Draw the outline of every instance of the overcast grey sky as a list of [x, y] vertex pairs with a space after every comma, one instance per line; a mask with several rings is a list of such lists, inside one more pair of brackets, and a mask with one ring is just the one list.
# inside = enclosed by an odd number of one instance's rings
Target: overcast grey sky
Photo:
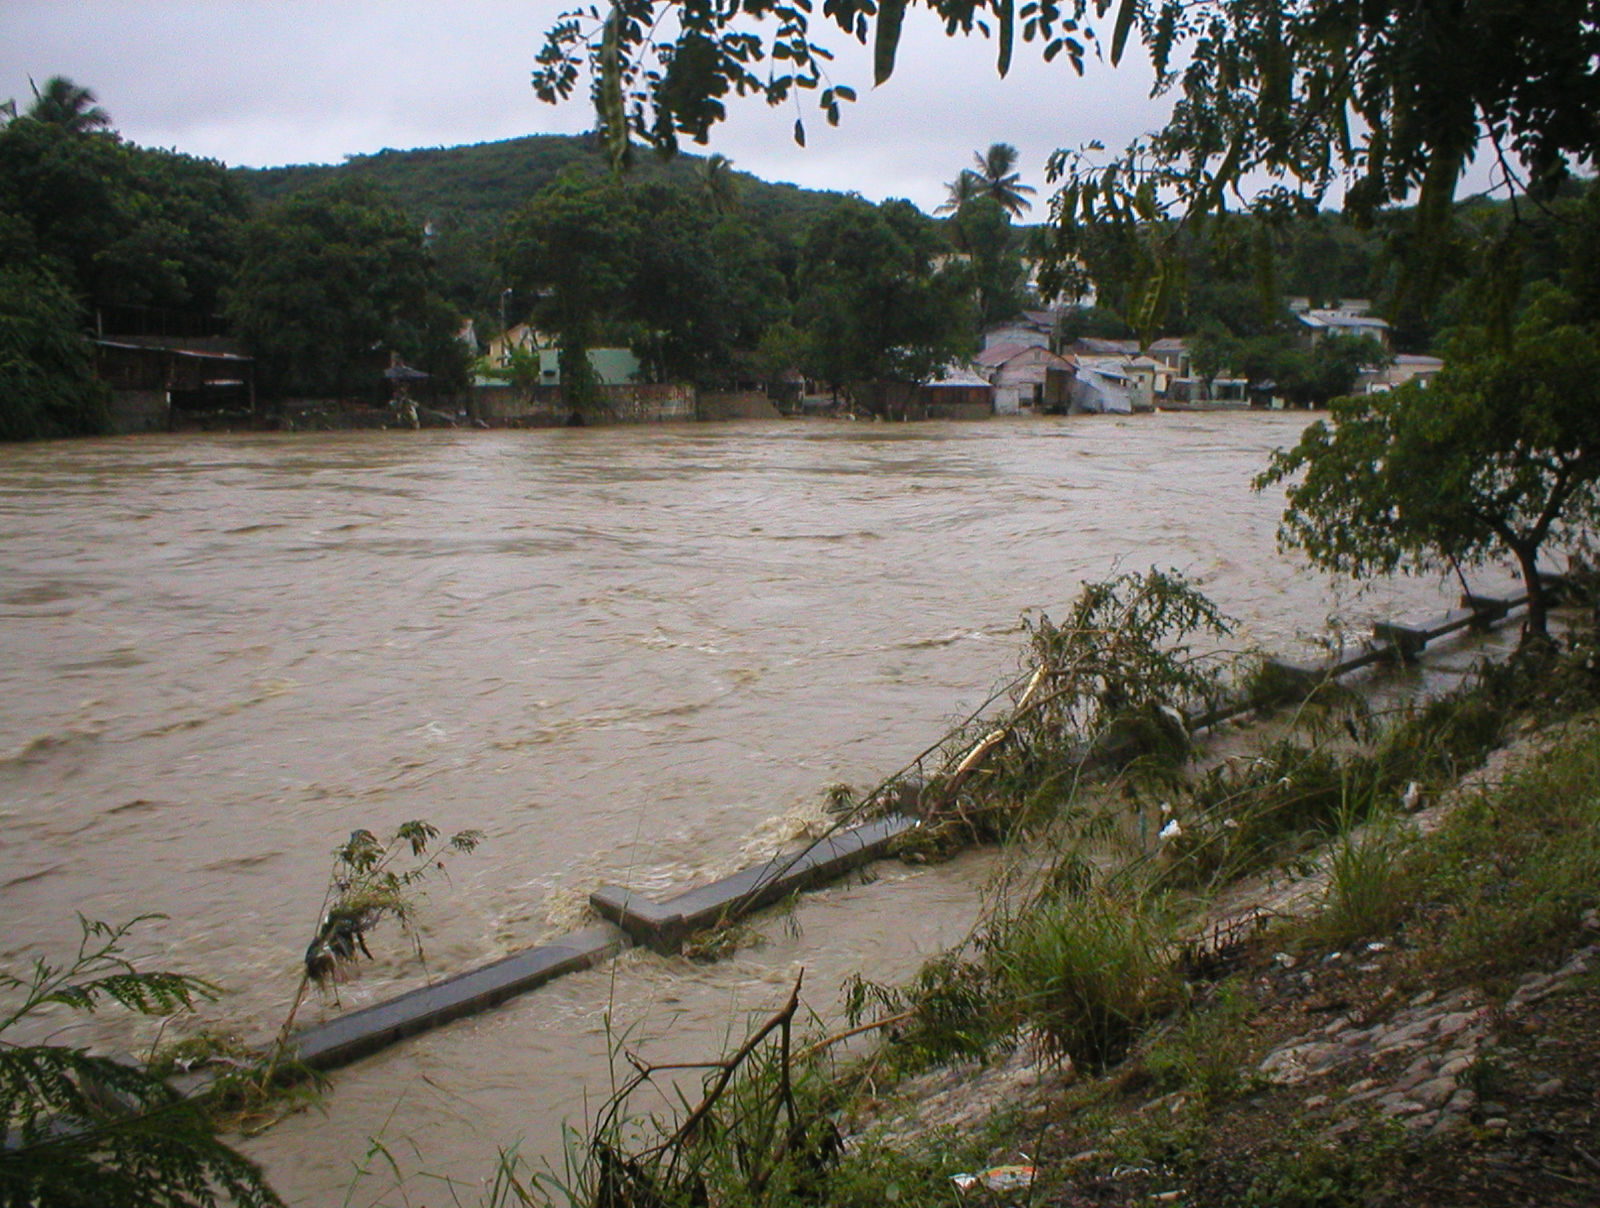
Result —
[[[533, 95], [529, 76], [545, 30], [568, 3], [558, 0], [6, 0], [0, 6], [0, 98], [30, 99], [29, 82], [61, 73], [94, 92], [120, 132], [132, 141], [249, 166], [332, 162], [377, 150], [483, 142], [536, 133], [578, 133], [593, 126], [586, 94], [561, 107], [546, 106]], [[755, 99], [731, 102], [732, 117], [708, 146], [761, 178], [863, 193], [868, 198], [907, 197], [930, 211], [975, 150], [1003, 140], [1019, 147], [1023, 177], [1045, 197], [1044, 162], [1050, 150], [1098, 138], [1114, 148], [1159, 123], [1165, 107], [1149, 99], [1149, 68], [1126, 64], [1117, 71], [1098, 65], [1080, 80], [1062, 60], [1047, 66], [1021, 47], [1009, 78], [996, 77], [992, 42], [944, 39], [940, 25], [924, 10], [910, 13], [896, 77], [874, 90], [864, 54], [842, 55], [833, 82], [856, 86], [859, 98], [833, 130], [812, 107], [805, 110], [808, 147], [792, 143], [793, 106], [773, 111]], [[841, 50], [853, 44], [833, 36], [828, 43]]]

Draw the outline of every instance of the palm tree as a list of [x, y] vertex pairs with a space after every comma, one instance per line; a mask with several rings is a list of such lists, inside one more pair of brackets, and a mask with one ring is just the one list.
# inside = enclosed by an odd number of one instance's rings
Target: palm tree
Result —
[[954, 181], [947, 184], [948, 198], [936, 208], [935, 214], [956, 214], [966, 203], [983, 194], [983, 182], [972, 170], [963, 170]]
[[723, 217], [739, 207], [739, 182], [733, 173], [732, 160], [719, 153], [714, 153], [700, 164], [697, 170], [700, 187], [712, 214]]
[[991, 145], [986, 152], [974, 152], [976, 171], [969, 169], [963, 175], [975, 177], [974, 185], [979, 194], [991, 197], [1015, 219], [1032, 206], [1025, 196], [1036, 193], [1035, 188], [1020, 183], [1020, 174], [1015, 171], [1018, 154], [1017, 149], [1009, 144], [997, 143]]
[[33, 120], [61, 126], [75, 133], [85, 133], [107, 129], [112, 123], [108, 112], [97, 105], [95, 96], [90, 90], [78, 86], [65, 76], [53, 76], [47, 80], [42, 90], [29, 79], [35, 100], [26, 113]]

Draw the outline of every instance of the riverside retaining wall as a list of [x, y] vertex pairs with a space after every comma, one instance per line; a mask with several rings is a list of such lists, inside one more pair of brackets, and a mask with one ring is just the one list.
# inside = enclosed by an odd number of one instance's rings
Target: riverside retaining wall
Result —
[[782, 418], [779, 409], [767, 395], [758, 391], [705, 391], [699, 393], [696, 408], [698, 418], [704, 421], [721, 421], [751, 419], [773, 419]]
[[[673, 383], [636, 383], [598, 387], [598, 404], [583, 413], [584, 424], [636, 424], [687, 421], [696, 419], [696, 394], [693, 386]], [[492, 385], [473, 388], [469, 412], [473, 418], [491, 426], [534, 427], [562, 426], [573, 422], [573, 412], [560, 387], [538, 386], [527, 388]]]
[[169, 429], [171, 422], [171, 408], [166, 390], [129, 390], [112, 390], [111, 407], [111, 430], [113, 434], [122, 435], [149, 432], [163, 432]]
[[[637, 942], [662, 953], [676, 952], [688, 936], [707, 927], [736, 920], [797, 892], [834, 879], [888, 853], [895, 839], [920, 825], [915, 819], [895, 815], [836, 831], [720, 880], [657, 900], [625, 886], [603, 885], [591, 893], [590, 904], [605, 922], [392, 999], [301, 1031], [290, 1041], [297, 1058], [309, 1066], [323, 1070], [353, 1061], [405, 1037], [491, 1007], [571, 971], [588, 967]], [[1308, 695], [1327, 682], [1385, 660], [1410, 660], [1419, 657], [1432, 640], [1469, 628], [1490, 629], [1527, 601], [1525, 595], [1505, 600], [1468, 596], [1461, 609], [1437, 618], [1377, 624], [1370, 642], [1317, 668], [1277, 662], [1273, 697], [1236, 702], [1187, 719], [1191, 729], [1202, 729], [1234, 716]]]

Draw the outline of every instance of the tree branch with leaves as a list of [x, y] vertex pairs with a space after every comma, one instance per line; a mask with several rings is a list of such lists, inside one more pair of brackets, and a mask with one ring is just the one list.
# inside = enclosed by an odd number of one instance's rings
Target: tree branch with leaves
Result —
[[1528, 599], [1526, 635], [1543, 638], [1547, 632], [1547, 597], [1537, 562], [1542, 550], [1575, 538], [1600, 516], [1600, 352], [1593, 329], [1561, 321], [1561, 306], [1551, 297], [1552, 306], [1533, 309], [1519, 328], [1512, 350], [1497, 350], [1482, 329], [1456, 335], [1454, 355], [1431, 384], [1410, 383], [1390, 393], [1337, 400], [1327, 420], [1311, 425], [1292, 449], [1279, 450], [1255, 484], [1258, 490], [1284, 485], [1287, 505], [1278, 535], [1282, 546], [1301, 549], [1316, 566], [1356, 576], [1431, 569], [1451, 563], [1476, 564], [1507, 554], [1516, 561]]
[[141, 971], [126, 954], [125, 941], [135, 926], [158, 916], [146, 915], [119, 926], [81, 918], [82, 935], [75, 960], [62, 967], [39, 957], [25, 976], [0, 969], [0, 995], [16, 997], [0, 1018], [0, 1205], [94, 1205], [98, 1208], [205, 1208], [230, 1203], [252, 1208], [281, 1208], [282, 1203], [255, 1164], [222, 1142], [202, 1105], [183, 1097], [144, 1067], [72, 1046], [12, 1039], [54, 1006], [88, 1013], [113, 1004], [145, 1016], [166, 1016], [217, 996], [216, 986], [185, 974]]
[[[951, 36], [992, 39], [998, 75], [1007, 74], [1020, 43], [1081, 73], [1090, 54], [1119, 63], [1136, 44], [1153, 69], [1152, 93], [1172, 100], [1166, 124], [1108, 157], [1098, 143], [1056, 153], [1049, 166], [1057, 270], [1071, 266], [1086, 232], [1108, 225], [1138, 230], [1153, 242], [1128, 320], [1148, 337], [1178, 283], [1168, 243], [1177, 230], [1203, 227], [1211, 216], [1236, 205], [1267, 217], [1314, 211], [1342, 188], [1346, 210], [1361, 218], [1416, 196], [1414, 237], [1407, 243], [1397, 297], [1427, 300], [1441, 285], [1455, 192], [1482, 139], [1498, 148], [1511, 186], [1548, 198], [1572, 170], [1595, 166], [1600, 138], [1600, 17], [1590, 0], [1555, 0], [1532, 9], [1514, 0], [1027, 0], [928, 0], [925, 6]], [[809, 91], [831, 124], [855, 93], [829, 79], [831, 33], [872, 47], [874, 84], [892, 76], [912, 0], [830, 0], [817, 18], [810, 5], [779, 0], [616, 0], [610, 5], [567, 13], [549, 32], [534, 74], [535, 90], [547, 102], [568, 99], [587, 72], [603, 138], [620, 164], [632, 138], [670, 153], [681, 133], [704, 143], [733, 96], [757, 95], [771, 105], [790, 104]], [[796, 141], [804, 142], [804, 117], [796, 116]]]

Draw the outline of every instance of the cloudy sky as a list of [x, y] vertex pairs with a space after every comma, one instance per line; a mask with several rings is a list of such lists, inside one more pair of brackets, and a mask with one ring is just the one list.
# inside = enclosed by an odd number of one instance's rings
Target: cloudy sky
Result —
[[[539, 103], [528, 82], [535, 55], [563, 0], [6, 0], [0, 6], [0, 98], [31, 99], [29, 84], [60, 73], [94, 92], [123, 136], [141, 145], [167, 147], [244, 166], [339, 162], [343, 157], [381, 150], [482, 142], [536, 133], [578, 133], [593, 126], [586, 95], [558, 108]], [[808, 148], [792, 143], [793, 106], [773, 111], [754, 99], [732, 105], [734, 118], [714, 134], [710, 147], [761, 178], [862, 193], [875, 201], [899, 195], [931, 210], [975, 150], [1001, 140], [1018, 146], [1024, 180], [1044, 192], [1044, 161], [1050, 150], [1098, 138], [1113, 147], [1158, 124], [1164, 107], [1148, 98], [1150, 75], [1144, 66], [1096, 67], [1079, 79], [1061, 59], [1049, 67], [1021, 48], [1007, 80], [995, 74], [992, 43], [948, 40], [927, 12], [915, 9], [908, 18], [896, 77], [874, 90], [864, 54], [842, 54], [833, 82], [854, 85], [860, 98], [832, 131], [813, 108], [805, 110]]]

